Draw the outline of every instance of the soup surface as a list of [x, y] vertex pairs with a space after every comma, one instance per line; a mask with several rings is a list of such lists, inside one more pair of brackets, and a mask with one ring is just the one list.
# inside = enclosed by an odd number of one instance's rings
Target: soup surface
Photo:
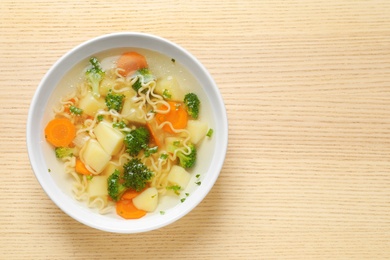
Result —
[[[206, 169], [201, 164], [209, 160], [208, 148], [211, 138], [212, 123], [207, 111], [210, 107], [207, 98], [198, 83], [187, 70], [170, 57], [154, 52], [142, 49], [118, 49], [113, 51], [100, 53], [77, 65], [68, 73], [60, 83], [59, 97], [54, 105], [54, 114], [45, 126], [45, 137], [65, 174], [55, 177], [57, 181], [71, 183], [67, 186], [75, 198], [103, 214], [116, 212], [120, 217], [127, 219], [141, 218], [149, 213], [156, 212], [162, 213], [177, 203], [184, 203], [187, 197], [201, 184], [202, 174]], [[52, 175], [61, 175], [59, 171]]]

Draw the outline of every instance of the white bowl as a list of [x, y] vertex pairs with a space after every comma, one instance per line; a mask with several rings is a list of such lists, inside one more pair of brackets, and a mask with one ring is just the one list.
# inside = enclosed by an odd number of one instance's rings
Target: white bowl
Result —
[[[27, 142], [28, 152], [33, 171], [41, 186], [54, 203], [64, 212], [81, 223], [100, 230], [119, 233], [133, 233], [144, 232], [160, 228], [180, 219], [197, 206], [205, 197], [212, 188], [220, 173], [226, 154], [228, 139], [228, 127], [226, 111], [221, 95], [212, 77], [201, 63], [185, 49], [165, 39], [148, 34], [138, 33], [114, 33], [95, 38], [79, 45], [67, 53], [54, 64], [41, 81], [31, 103], [27, 123]], [[214, 132], [212, 138], [206, 141], [198, 152], [198, 159], [195, 171], [200, 174], [201, 185], [192, 185], [188, 190], [189, 195], [183, 203], [178, 203], [170, 208], [165, 210], [163, 215], [158, 211], [151, 213], [140, 219], [134, 220], [121, 219], [115, 213], [102, 215], [92, 208], [87, 207], [86, 202], [81, 202], [72, 197], [71, 186], [71, 180], [66, 177], [61, 163], [55, 156], [52, 148], [46, 141], [44, 135], [44, 127], [53, 116], [52, 107], [59, 101], [59, 97], [70, 91], [60, 84], [70, 71], [92, 56], [115, 49], [122, 50], [132, 48], [140, 48], [158, 52], [175, 59], [176, 62], [182, 65], [197, 79], [200, 86], [203, 116], [208, 118], [209, 123]]]

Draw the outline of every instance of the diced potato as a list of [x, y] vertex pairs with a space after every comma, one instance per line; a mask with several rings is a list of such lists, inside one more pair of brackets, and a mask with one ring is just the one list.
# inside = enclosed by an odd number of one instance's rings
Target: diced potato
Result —
[[144, 210], [150, 212], [154, 211], [156, 209], [158, 202], [158, 192], [156, 188], [152, 187], [146, 189], [141, 193], [139, 195], [132, 199], [134, 205], [137, 209]]
[[131, 122], [141, 124], [146, 124], [146, 121], [144, 117], [139, 117], [144, 114], [142, 113], [134, 102], [133, 100], [133, 96], [131, 96], [125, 98], [122, 109], [121, 114], [123, 117]]
[[90, 180], [88, 185], [87, 192], [90, 198], [95, 197], [104, 197], [108, 195], [107, 178], [107, 176], [102, 176], [98, 175], [100, 176], [95, 176]]
[[124, 135], [118, 130], [112, 127], [112, 124], [105, 121], [101, 121], [94, 129], [94, 133], [98, 141], [105, 151], [110, 155], [114, 155], [118, 153], [121, 149], [123, 147], [123, 143]]
[[197, 144], [207, 133], [208, 129], [208, 125], [204, 122], [197, 120], [188, 120], [187, 125], [187, 129], [190, 133], [190, 140], [193, 144]]
[[106, 77], [101, 81], [100, 85], [99, 92], [102, 96], [106, 96], [110, 89], [113, 89], [116, 84], [116, 83], [115, 79], [107, 77]]
[[83, 113], [93, 117], [99, 109], [103, 109], [106, 107], [105, 102], [106, 101], [102, 98], [101, 97], [99, 98], [94, 97], [92, 93], [90, 91], [86, 96], [81, 99], [80, 99], [78, 107], [79, 106], [83, 111]]
[[177, 165], [173, 165], [168, 175], [167, 179], [171, 184], [180, 186], [183, 190], [186, 187], [191, 177], [190, 173], [189, 173], [182, 167]]
[[99, 174], [103, 176], [107, 176], [107, 177], [114, 173], [115, 170], [117, 170], [122, 173], [123, 173], [123, 167], [115, 165], [111, 160], [104, 169], [104, 170]]
[[103, 148], [99, 143], [99, 142], [93, 139], [92, 139], [87, 142], [85, 149], [83, 153], [83, 157], [86, 164], [99, 174], [100, 173], [102, 172], [107, 165], [111, 158], [111, 157]]
[[[183, 102], [185, 94], [183, 90], [179, 84], [176, 78], [172, 76], [169, 76], [158, 79], [156, 83], [155, 92], [160, 95], [161, 95], [170, 100]], [[171, 97], [167, 98], [167, 96], [168, 95]], [[166, 94], [165, 96], [164, 94], [164, 90]]]

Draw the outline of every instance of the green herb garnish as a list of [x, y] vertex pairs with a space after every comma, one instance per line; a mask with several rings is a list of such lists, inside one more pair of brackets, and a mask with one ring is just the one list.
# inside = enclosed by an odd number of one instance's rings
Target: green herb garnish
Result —
[[214, 132], [212, 128], [210, 128], [207, 133], [206, 136], [208, 136], [210, 139], [212, 137], [213, 133]]
[[125, 122], [124, 121], [120, 121], [120, 122], [113, 123], [112, 127], [113, 126], [115, 128], [123, 129], [124, 128], [127, 126]]
[[165, 153], [160, 155], [160, 159], [165, 160], [168, 158], [168, 154]]
[[167, 190], [172, 190], [176, 193], [174, 194], [180, 195], [181, 186], [177, 185], [174, 185], [166, 187]]
[[72, 104], [69, 108], [69, 110], [72, 114], [76, 115], [80, 115], [84, 112], [83, 111], [82, 109], [77, 107], [73, 105]]
[[104, 116], [100, 114], [100, 115], [97, 116], [97, 121], [99, 122], [103, 120], [104, 118]]
[[170, 90], [165, 89], [162, 94], [164, 98], [169, 99], [172, 97], [172, 96], [169, 91]]

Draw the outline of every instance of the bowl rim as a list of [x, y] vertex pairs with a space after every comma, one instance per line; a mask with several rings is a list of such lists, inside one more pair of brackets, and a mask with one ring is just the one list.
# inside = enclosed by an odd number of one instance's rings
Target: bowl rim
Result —
[[[81, 223], [88, 226], [99, 230], [116, 233], [139, 233], [154, 230], [168, 225], [183, 217], [196, 207], [208, 194], [219, 176], [226, 156], [228, 144], [228, 122], [226, 108], [220, 92], [214, 80], [209, 72], [200, 61], [188, 51], [177, 44], [166, 39], [152, 34], [137, 32], [118, 32], [99, 36], [86, 41], [76, 46], [67, 52], [56, 61], [45, 74], [38, 86], [34, 94], [30, 105], [27, 119], [26, 136], [26, 142], [30, 163], [35, 176], [43, 189], [50, 199], [66, 214]], [[111, 225], [107, 225], [107, 221], [101, 216], [91, 219], [90, 209], [86, 208], [78, 208], [79, 211], [75, 212], [73, 204], [67, 204], [59, 198], [67, 200], [63, 197], [68, 195], [61, 193], [59, 189], [54, 189], [49, 186], [54, 184], [52, 178], [45, 179], [42, 172], [45, 162], [42, 156], [37, 155], [36, 150], [40, 142], [36, 136], [33, 122], [37, 113], [43, 114], [43, 109], [40, 105], [42, 101], [48, 101], [56, 86], [48, 88], [52, 91], [46, 91], [48, 82], [56, 81], [60, 81], [67, 71], [63, 72], [62, 76], [56, 77], [56, 72], [62, 67], [69, 67], [68, 70], [78, 63], [84, 58], [103, 51], [118, 48], [142, 48], [160, 52], [164, 54], [168, 51], [174, 51], [180, 54], [183, 60], [193, 65], [191, 68], [186, 67], [194, 76], [200, 74], [208, 84], [212, 92], [208, 93], [213, 96], [213, 101], [216, 101], [220, 113], [217, 118], [221, 131], [214, 133], [213, 137], [217, 138], [216, 145], [218, 144], [218, 156], [214, 154], [211, 162], [214, 171], [207, 183], [203, 183], [197, 189], [200, 195], [190, 201], [185, 208], [178, 211], [172, 210], [171, 214], [159, 223], [146, 227], [142, 227], [142, 222], [132, 225], [128, 225], [120, 226], [116, 223]], [[120, 42], [125, 39], [134, 41], [130, 44]], [[159, 43], [159, 47], [156, 47], [156, 43]]]

